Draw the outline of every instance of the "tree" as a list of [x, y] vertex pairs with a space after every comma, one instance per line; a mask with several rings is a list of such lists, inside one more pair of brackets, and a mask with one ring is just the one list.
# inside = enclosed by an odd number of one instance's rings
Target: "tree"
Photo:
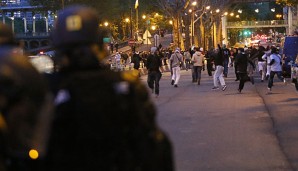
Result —
[[181, 20], [182, 13], [187, 7], [190, 2], [190, 0], [157, 0], [158, 5], [165, 13], [167, 15], [173, 18], [173, 30], [174, 40], [173, 38], [174, 43], [176, 46], [184, 49], [184, 44], [182, 35], [181, 30], [182, 25]]
[[281, 5], [284, 6], [293, 6], [298, 5], [298, 1], [296, 0], [276, 0], [276, 3]]

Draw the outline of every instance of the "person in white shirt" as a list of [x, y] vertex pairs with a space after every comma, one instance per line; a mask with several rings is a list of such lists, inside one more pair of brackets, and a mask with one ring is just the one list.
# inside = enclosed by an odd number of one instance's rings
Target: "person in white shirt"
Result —
[[284, 82], [285, 82], [285, 80], [282, 75], [282, 59], [280, 55], [278, 54], [277, 49], [276, 47], [272, 47], [271, 50], [270, 61], [269, 66], [270, 64], [271, 70], [270, 75], [268, 83], [268, 93], [271, 93], [272, 88], [273, 84], [273, 80], [275, 75], [276, 74], [279, 79]]

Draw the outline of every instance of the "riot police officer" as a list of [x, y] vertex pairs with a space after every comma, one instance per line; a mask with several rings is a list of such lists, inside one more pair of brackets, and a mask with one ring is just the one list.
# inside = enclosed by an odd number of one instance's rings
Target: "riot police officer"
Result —
[[55, 77], [58, 85], [55, 94], [55, 116], [48, 148], [48, 155], [46, 168], [51, 171], [86, 171], [90, 170], [119, 171], [132, 171], [136, 170], [145, 171], [153, 171], [173, 170], [173, 166], [171, 145], [168, 138], [159, 128], [155, 120], [156, 110], [150, 99], [146, 87], [139, 81], [137, 73], [115, 72], [104, 66], [105, 53], [103, 47], [103, 40], [104, 34], [100, 32], [98, 25], [99, 21], [97, 14], [94, 10], [87, 7], [79, 6], [71, 6], [60, 12], [53, 33], [53, 44], [58, 52], [59, 66], [60, 70]]

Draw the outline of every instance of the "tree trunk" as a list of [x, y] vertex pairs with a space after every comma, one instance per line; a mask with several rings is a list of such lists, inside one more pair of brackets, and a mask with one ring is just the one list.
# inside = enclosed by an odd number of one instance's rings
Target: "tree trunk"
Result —
[[189, 16], [185, 16], [184, 18], [183, 16], [183, 19], [185, 27], [185, 47], [187, 50], [191, 47], [190, 40], [191, 39], [190, 35], [190, 31], [191, 23], [190, 18]]

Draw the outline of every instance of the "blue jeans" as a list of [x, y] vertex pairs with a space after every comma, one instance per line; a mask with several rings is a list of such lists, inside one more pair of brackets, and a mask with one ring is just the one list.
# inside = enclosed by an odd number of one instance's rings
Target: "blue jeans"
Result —
[[224, 70], [223, 74], [226, 76], [228, 73], [228, 69], [229, 59], [225, 59], [224, 62]]

